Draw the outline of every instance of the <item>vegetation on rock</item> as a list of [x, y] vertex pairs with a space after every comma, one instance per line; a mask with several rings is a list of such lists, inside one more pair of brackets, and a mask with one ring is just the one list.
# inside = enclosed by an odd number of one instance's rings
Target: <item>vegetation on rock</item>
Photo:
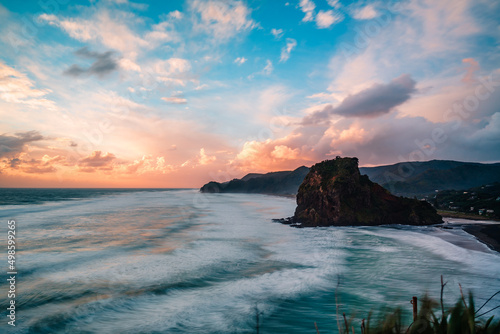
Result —
[[312, 166], [300, 187], [297, 196], [297, 206], [293, 220], [303, 226], [377, 225], [392, 224], [427, 225], [441, 223], [442, 219], [431, 205], [424, 201], [394, 196], [379, 185], [370, 181], [367, 175], [360, 175], [357, 158], [344, 158], [338, 157], [333, 160], [327, 160]]

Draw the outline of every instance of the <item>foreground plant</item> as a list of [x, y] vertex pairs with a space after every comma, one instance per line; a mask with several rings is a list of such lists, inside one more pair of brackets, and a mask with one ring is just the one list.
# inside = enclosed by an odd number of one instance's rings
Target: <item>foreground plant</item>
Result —
[[[338, 321], [337, 323], [340, 334], [360, 333], [363, 334], [399, 334], [403, 333], [408, 334], [500, 334], [500, 321], [495, 320], [493, 315], [485, 321], [482, 317], [490, 313], [494, 310], [500, 308], [500, 304], [486, 311], [482, 310], [500, 291], [494, 294], [480, 307], [476, 311], [473, 295], [469, 292], [467, 304], [460, 285], [461, 298], [455, 305], [446, 311], [443, 304], [443, 292], [445, 284], [441, 276], [441, 293], [440, 304], [426, 295], [421, 299], [419, 312], [414, 314], [414, 321], [408, 326], [404, 326], [402, 320], [402, 309], [398, 308], [382, 317], [374, 324], [371, 322], [372, 314], [370, 313], [366, 321], [363, 319], [357, 331], [352, 323], [352, 319], [348, 321], [344, 312], [342, 321]], [[441, 316], [436, 315], [435, 311], [440, 306]], [[315, 322], [316, 332], [320, 332]], [[337, 313], [338, 319], [340, 319], [338, 311]]]

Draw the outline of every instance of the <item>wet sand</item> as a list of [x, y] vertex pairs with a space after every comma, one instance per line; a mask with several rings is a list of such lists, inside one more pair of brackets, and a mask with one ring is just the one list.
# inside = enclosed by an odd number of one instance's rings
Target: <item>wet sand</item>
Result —
[[[482, 251], [487, 250], [492, 250], [500, 253], [500, 225], [498, 222], [489, 220], [474, 220], [459, 218], [443, 217], [444, 224], [440, 225], [436, 225], [442, 232], [437, 235], [439, 237], [458, 246], [469, 249]], [[476, 242], [467, 242], [467, 239], [471, 240], [470, 237], [471, 235]], [[466, 235], [470, 236], [467, 238], [462, 238]], [[447, 230], [450, 233], [446, 233]]]
[[464, 231], [473, 235], [480, 241], [484, 243], [494, 250], [500, 253], [500, 224], [468, 224], [463, 226]]

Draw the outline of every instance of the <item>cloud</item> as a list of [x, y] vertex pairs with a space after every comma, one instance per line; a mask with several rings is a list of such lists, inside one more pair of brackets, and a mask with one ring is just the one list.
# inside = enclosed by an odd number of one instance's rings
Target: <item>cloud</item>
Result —
[[188, 60], [180, 58], [170, 58], [170, 59], [159, 61], [154, 66], [156, 70], [160, 76], [169, 76], [181, 73], [184, 73], [190, 70], [191, 68], [190, 62]]
[[[419, 115], [408, 116], [402, 113], [402, 107], [392, 112], [386, 112], [407, 101], [413, 102], [416, 98], [410, 98], [416, 90], [414, 80], [408, 75], [403, 75], [385, 84], [376, 84], [346, 98], [336, 108], [330, 105], [322, 115], [312, 114], [314, 122], [308, 116], [284, 137], [259, 141], [247, 141], [232, 162], [235, 167], [247, 171], [266, 171], [292, 169], [304, 164], [308, 165], [338, 155], [359, 157], [362, 164], [367, 165], [387, 164], [405, 161], [425, 161], [435, 159], [444, 159], [474, 161], [500, 161], [500, 114], [497, 110], [499, 93], [493, 91], [498, 83], [498, 79], [493, 79], [488, 91], [486, 86], [460, 84], [460, 75], [454, 76], [454, 81], [458, 86], [447, 87], [454, 93], [458, 92], [445, 106], [437, 107], [434, 103], [428, 106], [424, 104], [424, 108], [428, 109], [433, 107], [440, 119], [431, 121]], [[481, 94], [488, 92], [492, 93], [490, 98], [481, 102], [477, 110], [471, 111], [467, 105], [477, 93], [478, 87]], [[377, 117], [344, 117], [338, 113], [369, 115], [374, 111]], [[489, 80], [478, 76], [478, 81], [485, 82]], [[372, 103], [375, 110], [366, 107]], [[318, 122], [318, 120], [329, 120], [329, 122]], [[469, 90], [459, 90], [461, 86]], [[489, 115], [483, 108], [488, 108]]]
[[411, 98], [411, 94], [416, 91], [415, 87], [416, 83], [407, 73], [399, 77], [394, 79], [389, 84], [376, 84], [356, 94], [348, 96], [336, 107], [329, 105], [322, 110], [309, 115], [304, 118], [304, 123], [315, 123], [327, 120], [333, 114], [349, 117], [364, 117], [377, 116], [389, 112], [397, 106], [402, 104]]
[[168, 15], [169, 17], [177, 19], [181, 19], [183, 18], [183, 14], [179, 11], [177, 10], [175, 10], [171, 12]]
[[[405, 36], [406, 32], [415, 34], [414, 30], [416, 25], [422, 27], [416, 37], [416, 42], [420, 43], [425, 51], [434, 53], [446, 50], [456, 50], [461, 52], [466, 46], [464, 37], [474, 35], [481, 31], [478, 20], [474, 17], [473, 1], [459, 0], [451, 0], [435, 1], [427, 0], [422, 2], [412, 2], [408, 3], [406, 8], [401, 9], [406, 11], [406, 15], [401, 18], [401, 27], [405, 30], [397, 32]], [[442, 13], [448, 13], [443, 16]], [[420, 56], [427, 55], [425, 53]]]
[[47, 165], [48, 166], [40, 165], [31, 165], [33, 166], [29, 166], [22, 168], [23, 173], [38, 174], [52, 173], [57, 172], [57, 168], [53, 166]]
[[335, 96], [335, 94], [322, 92], [320, 93], [318, 93], [307, 96], [308, 99], [313, 99], [321, 101], [334, 102], [338, 101]]
[[[344, 19], [343, 15], [332, 10], [321, 10], [315, 15], [316, 4], [311, 0], [301, 0], [299, 4], [300, 9], [305, 13], [305, 15], [301, 22], [310, 22], [316, 20], [317, 27], [321, 29], [328, 28], [334, 24], [340, 22]], [[337, 1], [329, 1], [329, 6], [336, 8], [340, 7]]]
[[109, 74], [118, 69], [118, 65], [117, 61], [112, 57], [114, 52], [109, 51], [102, 53], [90, 51], [86, 46], [76, 51], [75, 54], [80, 57], [94, 60], [90, 67], [86, 68], [82, 68], [81, 66], [74, 64], [64, 71], [64, 74], [67, 75], [76, 77], [84, 75], [95, 75], [101, 78]]
[[478, 159], [483, 159], [487, 161], [493, 161], [498, 160], [498, 153], [500, 145], [500, 112], [495, 112], [487, 121], [485, 125], [481, 127], [476, 131], [466, 136], [453, 137], [452, 140], [456, 141], [458, 146], [466, 152], [464, 155], [466, 156], [468, 152], [466, 151], [473, 151], [478, 157]]
[[[410, 153], [418, 148], [414, 140], [426, 140], [433, 124], [420, 117], [401, 117], [395, 113], [382, 115], [375, 123], [372, 119], [361, 118], [353, 119], [343, 119], [333, 124], [324, 125], [304, 124], [297, 127], [287, 136], [273, 140], [269, 139], [264, 141], [247, 141], [233, 161], [234, 167], [247, 171], [270, 171], [294, 169], [302, 165], [311, 165], [319, 161], [334, 157], [339, 155], [359, 157], [362, 164], [378, 164], [398, 162], [400, 155], [407, 159]], [[443, 146], [443, 150], [447, 147]]]
[[185, 86], [187, 81], [191, 79], [190, 71], [191, 69], [191, 64], [188, 60], [180, 58], [169, 58], [171, 59], [157, 61], [153, 64], [152, 69], [154, 74], [159, 81], [176, 85]]
[[142, 48], [147, 48], [149, 45], [148, 41], [134, 33], [128, 26], [131, 17], [129, 13], [116, 10], [111, 13], [108, 9], [100, 8], [89, 18], [65, 18], [43, 14], [38, 17], [42, 20], [47, 21], [50, 25], [59, 27], [66, 32], [69, 36], [82, 42], [97, 42], [109, 48], [119, 51], [128, 58], [134, 58]]
[[90, 173], [99, 170], [112, 170], [114, 166], [113, 167], [113, 162], [116, 158], [114, 154], [110, 153], [106, 153], [104, 154], [100, 151], [93, 151], [90, 155], [82, 159], [78, 163], [79, 168], [80, 166], [80, 171], [86, 172]]
[[198, 164], [202, 165], [206, 165], [211, 163], [215, 161], [216, 159], [216, 157], [214, 156], [210, 156], [205, 153], [205, 149], [203, 148], [201, 148], [199, 153]]
[[250, 11], [243, 2], [232, 0], [221, 1], [223, 0], [211, 0], [207, 1], [197, 0], [192, 0], [190, 6], [195, 15], [194, 25], [196, 29], [204, 31], [219, 40], [226, 40], [233, 37], [238, 33], [255, 28], [257, 25], [250, 17]]
[[208, 165], [216, 161], [217, 160], [216, 156], [212, 156], [208, 155], [205, 151], [205, 148], [201, 148], [198, 154], [193, 158], [187, 160], [179, 166], [176, 168], [181, 168], [188, 167], [195, 168], [195, 167]]
[[[430, 76], [435, 79], [450, 80], [459, 69], [450, 69], [464, 58], [484, 52], [484, 45], [478, 45], [477, 38], [480, 28], [470, 1], [457, 1], [449, 0], [437, 1], [425, 0], [402, 2], [385, 9], [380, 9], [379, 15], [372, 21], [359, 23], [360, 29], [345, 45], [341, 43], [340, 50], [331, 60], [329, 68], [333, 73], [333, 81], [328, 90], [338, 92], [341, 96], [347, 91], [359, 91], [379, 80], [387, 80], [402, 73], [415, 73], [422, 77]], [[484, 29], [491, 31], [491, 22], [482, 18], [485, 23]]]
[[18, 167], [22, 162], [23, 161], [18, 158], [14, 158], [8, 161], [8, 163], [10, 167], [10, 168], [14, 168], [14, 169]]
[[335, 23], [341, 22], [344, 18], [342, 14], [334, 12], [335, 11], [331, 10], [326, 11], [320, 10], [317, 15], [316, 17], [316, 21], [317, 27], [321, 29], [328, 28]]
[[289, 59], [291, 51], [296, 47], [297, 43], [296, 39], [288, 38], [286, 40], [286, 46], [282, 48], [281, 52], [280, 61], [281, 62], [285, 62]]
[[232, 161], [231, 165], [236, 168], [246, 171], [258, 172], [283, 170], [290, 169], [294, 169], [301, 165], [308, 164], [312, 164], [312, 160], [307, 159], [306, 152], [300, 146], [296, 148], [292, 137], [285, 137], [274, 141], [269, 139], [265, 141], [249, 141], [245, 142], [241, 150]]
[[132, 163], [128, 164], [126, 167], [126, 172], [130, 174], [139, 174], [139, 175], [147, 173], [158, 173], [165, 174], [174, 171], [176, 168], [173, 166], [166, 163], [165, 157], [161, 156], [155, 157], [149, 155], [147, 156], [143, 156], [141, 160], [136, 160]]
[[6, 65], [0, 60], [0, 99], [10, 103], [16, 103], [28, 105], [29, 107], [36, 108], [43, 108], [51, 110], [56, 110], [56, 106], [54, 102], [43, 97], [52, 91], [48, 89], [41, 90], [34, 88], [34, 82], [31, 80], [24, 74], [11, 67]]
[[278, 146], [274, 146], [274, 150], [270, 153], [272, 157], [276, 158], [277, 159], [287, 159], [294, 160], [298, 158], [299, 154], [299, 149], [292, 149], [289, 147], [285, 145], [276, 145]]
[[301, 0], [299, 4], [299, 5], [301, 9], [305, 14], [304, 18], [302, 20], [303, 22], [307, 22], [315, 20], [314, 19], [314, 11], [316, 7], [313, 1], [309, 0]]
[[15, 154], [20, 153], [24, 150], [26, 144], [37, 141], [43, 140], [45, 138], [37, 131], [27, 131], [29, 132], [17, 133], [13, 136], [11, 136], [4, 134], [0, 134], [0, 157], [15, 155]]
[[270, 75], [273, 71], [274, 68], [272, 63], [269, 59], [267, 60], [266, 61], [266, 66], [264, 68], [261, 73], [265, 75]]
[[359, 8], [355, 9], [352, 14], [355, 19], [360, 20], [365, 20], [372, 19], [378, 16], [378, 14], [373, 5], [366, 5], [366, 6]]
[[134, 9], [141, 11], [147, 10], [149, 6], [148, 4], [136, 3], [131, 2], [127, 0], [107, 0], [111, 3], [115, 3], [117, 5], [123, 5], [128, 6]]
[[[310, 58], [295, 46], [288, 48], [283, 31], [291, 38], [288, 27], [265, 21], [268, 45], [275, 38], [282, 38], [273, 46], [284, 52], [266, 60], [264, 44], [257, 44], [251, 61], [245, 62], [245, 67], [257, 66], [258, 75], [272, 75], [248, 91], [245, 87], [211, 79], [201, 79], [191, 72], [193, 67], [202, 74], [224, 66], [236, 70], [234, 58], [250, 54], [237, 53], [224, 64], [215, 64], [228, 51], [212, 46], [211, 37], [226, 39], [257, 32], [255, 28], [244, 25], [230, 33], [217, 35], [215, 26], [239, 26], [230, 22], [234, 15], [212, 15], [205, 28], [201, 12], [192, 10], [187, 2], [184, 12], [160, 14], [151, 19], [118, 10], [101, 10], [104, 2], [97, 2], [89, 7], [80, 7], [72, 14], [45, 15], [42, 19], [86, 45], [93, 51], [114, 53], [109, 58], [123, 57], [115, 61], [121, 69], [119, 85], [113, 87], [126, 93], [126, 87], [133, 87], [128, 102], [100, 84], [80, 91], [53, 76], [75, 63], [83, 70], [89, 70], [96, 58], [79, 59], [58, 70], [53, 60], [72, 51], [63, 45], [40, 43], [46, 36], [39, 35], [17, 60], [7, 54], [5, 59], [14, 59], [19, 72], [27, 71], [25, 77], [0, 76], [0, 105], [7, 123], [3, 124], [7, 136], [15, 137], [11, 123], [23, 129], [38, 129], [44, 133], [67, 137], [69, 141], [54, 144], [60, 148], [43, 148], [39, 142], [25, 144], [22, 150], [31, 152], [37, 161], [46, 153], [50, 157], [64, 155], [60, 151], [89, 152], [96, 149], [113, 152], [116, 156], [127, 160], [112, 159], [113, 175], [123, 172], [130, 163], [137, 173], [178, 167], [189, 158], [194, 166], [201, 160], [200, 147], [205, 147], [204, 156], [218, 156], [215, 164], [206, 166], [206, 170], [223, 169], [226, 161], [218, 150], [226, 145], [228, 159], [234, 158], [234, 138], [262, 137], [259, 131], [268, 125], [273, 111], [292, 107], [285, 126], [272, 134], [276, 140], [256, 142], [246, 148], [255, 148], [253, 163], [264, 168], [293, 167], [340, 153], [360, 154], [363, 161], [386, 163], [383, 159], [397, 159], [397, 154], [408, 154], [414, 147], [413, 140], [428, 136], [433, 127], [439, 126], [447, 109], [473, 92], [475, 87], [460, 81], [472, 82], [495, 65], [486, 54], [495, 54], [487, 45], [479, 55], [475, 41], [485, 41], [469, 27], [485, 28], [477, 18], [471, 1], [405, 1], [386, 12], [380, 2], [374, 4], [378, 14], [375, 20], [363, 22], [350, 20], [355, 29], [340, 39], [356, 46], [357, 52], [336, 67], [322, 68], [328, 60], [312, 45], [306, 45], [314, 55]], [[464, 147], [481, 147], [481, 142], [490, 143], [491, 157], [497, 157], [498, 140], [493, 136], [498, 129], [498, 116], [485, 115], [484, 106], [498, 100], [481, 101], [480, 111], [471, 113], [470, 119], [463, 123], [464, 135], [458, 134], [450, 142], [462, 138]], [[302, 90], [299, 76], [291, 78], [289, 95], [280, 100], [278, 92], [259, 95], [260, 91], [277, 80], [282, 73], [273, 74], [273, 62], [288, 60], [292, 51], [295, 61], [315, 63], [310, 89]], [[309, 5], [309, 12], [295, 9], [299, 21], [310, 13], [312, 25], [301, 28], [337, 27], [322, 14], [332, 10], [334, 16], [339, 5], [336, 1], [308, 1], [297, 0], [285, 9], [290, 10], [299, 3]], [[400, 73], [411, 73], [411, 78], [418, 81], [419, 94], [407, 93], [412, 97], [405, 101], [405, 93], [391, 95], [375, 85], [388, 86]], [[53, 95], [43, 88], [52, 88], [73, 124], [61, 118], [61, 113], [30, 111], [28, 106], [15, 105], [30, 100], [31, 105]], [[192, 93], [189, 100], [190, 110], [175, 117], [176, 121], [161, 111], [176, 106], [165, 103], [187, 103], [183, 97], [170, 94], [175, 88], [167, 85], [187, 85], [181, 90]], [[114, 130], [103, 133], [104, 143], [89, 149], [84, 133], [99, 130], [102, 119], [108, 119]], [[317, 117], [330, 121], [298, 125], [299, 113], [307, 109], [311, 113], [325, 109], [327, 113]], [[255, 3], [244, 1], [207, 1], [202, 2], [217, 4], [218, 8], [233, 8]], [[34, 58], [47, 81], [26, 65], [26, 59], [33, 57], [35, 48], [42, 59]], [[18, 157], [18, 151], [8, 157], [10, 164], [19, 169], [31, 159]], [[257, 13], [247, 9], [246, 21], [262, 17], [261, 7]], [[369, 14], [353, 14], [351, 5], [340, 11], [368, 19]], [[96, 175], [79, 173], [78, 180], [91, 180]], [[210, 85], [211, 94], [199, 94], [193, 90], [204, 88]], [[173, 182], [192, 182], [203, 173]], [[106, 100], [95, 100], [96, 91], [108, 95]], [[29, 88], [10, 89], [16, 80]], [[326, 81], [333, 84], [322, 93], [320, 87]], [[175, 26], [180, 28], [184, 38], [177, 39]], [[160, 45], [166, 41], [179, 41], [179, 45]], [[200, 24], [191, 32], [191, 18]], [[70, 139], [78, 142], [77, 148], [68, 147]], [[173, 142], [180, 148], [176, 151], [167, 150]], [[468, 56], [483, 67], [474, 72], [474, 63]], [[477, 131], [465, 130], [465, 122]], [[211, 65], [203, 56], [212, 55]], [[79, 166], [74, 164], [72, 171], [77, 173]], [[231, 130], [229, 123], [240, 124]], [[92, 133], [95, 143], [100, 136]], [[313, 100], [300, 97], [310, 95]]]
[[32, 160], [26, 163], [29, 166], [21, 166], [23, 172], [28, 173], [37, 174], [52, 173], [57, 171], [56, 165], [63, 163], [67, 160], [65, 157], [57, 155], [57, 156], [52, 157], [45, 155], [39, 160]]
[[67, 164], [66, 157], [58, 155], [52, 157], [46, 154], [40, 159], [35, 159], [31, 157], [29, 153], [21, 152], [17, 157], [5, 160], [0, 161], [0, 173], [4, 171], [8, 171], [12, 174], [24, 173], [31, 174], [40, 174], [53, 173], [57, 171], [56, 166], [65, 165]]
[[465, 75], [462, 80], [462, 82], [468, 83], [472, 83], [476, 82], [475, 76], [476, 72], [480, 70], [479, 64], [475, 59], [471, 58], [466, 58], [461, 61], [465, 64], [469, 64], [469, 67], [468, 67]]
[[194, 89], [198, 91], [198, 90], [202, 90], [205, 89], [209, 87], [210, 86], [206, 84], [203, 84], [196, 86]]
[[0, 173], [7, 173], [11, 175], [19, 175], [20, 173], [35, 174], [44, 174], [58, 172], [56, 167], [63, 166], [67, 166], [68, 164], [65, 156], [60, 155], [52, 156], [52, 157], [47, 154], [38, 159], [32, 158], [28, 152], [18, 152], [15, 157], [0, 160]]
[[271, 74], [273, 72], [274, 68], [271, 60], [267, 59], [266, 62], [266, 66], [260, 71], [256, 73], [254, 73], [248, 76], [249, 79], [253, 79], [256, 75], [263, 75], [267, 76]]
[[340, 2], [338, 1], [340, 0], [327, 0], [328, 5], [334, 8], [340, 8], [341, 6]]
[[[38, 20], [46, 22], [50, 25], [59, 28], [73, 38], [79, 41], [87, 43], [92, 42], [110, 49], [118, 51], [124, 58], [132, 60], [136, 59], [138, 55], [142, 53], [146, 50], [152, 50], [165, 43], [170, 42], [178, 43], [180, 39], [172, 21], [182, 17], [181, 13], [176, 11], [170, 13], [170, 15], [165, 15], [163, 20], [147, 29], [138, 26], [138, 22], [143, 23], [143, 19], [136, 16], [133, 12], [129, 11], [120, 10], [116, 8], [108, 8], [105, 2], [101, 2], [91, 7], [81, 9], [81, 17], [64, 17], [51, 14], [42, 14], [38, 16]], [[142, 34], [136, 32], [141, 30]]]
[[121, 68], [125, 70], [130, 71], [141, 72], [141, 68], [138, 64], [131, 60], [126, 58], [120, 58], [118, 62]]
[[237, 57], [234, 61], [235, 64], [241, 65], [247, 61], [247, 59], [243, 57]]
[[168, 103], [175, 104], [185, 104], [187, 103], [187, 99], [180, 97], [162, 97], [161, 99], [166, 102]]
[[273, 29], [275, 28], [271, 29], [271, 34], [276, 38], [274, 39], [280, 40], [284, 33], [285, 32], [281, 29]]

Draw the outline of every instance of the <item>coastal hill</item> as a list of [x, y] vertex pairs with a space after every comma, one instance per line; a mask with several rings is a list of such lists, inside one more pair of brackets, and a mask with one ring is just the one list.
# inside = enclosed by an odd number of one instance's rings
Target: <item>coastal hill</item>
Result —
[[373, 182], [365, 175], [360, 174], [357, 158], [344, 158], [338, 157], [333, 160], [327, 160], [312, 166], [300, 187], [297, 196], [297, 207], [292, 222], [303, 227], [324, 226], [362, 225], [364, 226], [389, 224], [426, 225], [442, 223], [442, 219], [428, 202], [394, 196], [388, 191], [379, 185]]
[[373, 167], [364, 167], [360, 168], [361, 173], [369, 176], [372, 181], [381, 184], [384, 188], [388, 189], [394, 194], [407, 196], [422, 195], [432, 193], [436, 190], [464, 190], [489, 184], [500, 182], [500, 163], [486, 164], [481, 163], [465, 162], [442, 160], [433, 160], [425, 162], [405, 162], [392, 165]]
[[[389, 190], [395, 195], [413, 197], [434, 194], [436, 190], [462, 190], [500, 182], [500, 163], [489, 164], [465, 162], [442, 160], [434, 160], [425, 162], [407, 162], [374, 167], [363, 167], [359, 168], [361, 174], [367, 175], [372, 181], [377, 183]], [[295, 195], [304, 178], [310, 169], [303, 166], [293, 171], [274, 172], [265, 174], [251, 173], [242, 178], [223, 183], [211, 182], [202, 187], [200, 191], [211, 193], [215, 192], [260, 193], [286, 195]]]
[[300, 185], [309, 171], [309, 168], [303, 166], [291, 171], [273, 172], [265, 174], [260, 174], [254, 173], [248, 174], [241, 179], [235, 179], [228, 182], [221, 183], [215, 182], [210, 182], [204, 185], [200, 190], [201, 192], [210, 193], [218, 193], [222, 192], [237, 193], [258, 193], [284, 195], [295, 195]]

